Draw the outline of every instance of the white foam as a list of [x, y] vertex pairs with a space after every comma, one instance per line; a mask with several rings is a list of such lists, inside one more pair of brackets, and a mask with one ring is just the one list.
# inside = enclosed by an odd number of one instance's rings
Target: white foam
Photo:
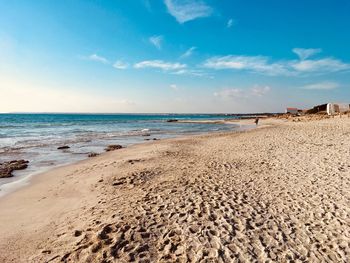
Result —
[[29, 180], [32, 176], [34, 174], [30, 174], [28, 175], [22, 177], [22, 178], [15, 181], [0, 185], [0, 198], [24, 186], [29, 184]]
[[61, 166], [68, 165], [66, 164], [60, 164], [60, 165], [41, 167], [42, 168], [37, 168], [34, 172], [24, 175], [18, 176], [16, 180], [6, 183], [0, 185], [0, 198], [4, 196], [21, 188], [30, 184], [30, 179], [34, 176], [48, 171]]

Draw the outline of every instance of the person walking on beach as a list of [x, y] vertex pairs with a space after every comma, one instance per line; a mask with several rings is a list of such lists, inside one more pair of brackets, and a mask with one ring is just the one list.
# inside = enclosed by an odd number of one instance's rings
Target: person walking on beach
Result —
[[256, 116], [254, 123], [255, 121], [256, 126], [257, 126], [259, 122], [259, 118], [257, 117]]

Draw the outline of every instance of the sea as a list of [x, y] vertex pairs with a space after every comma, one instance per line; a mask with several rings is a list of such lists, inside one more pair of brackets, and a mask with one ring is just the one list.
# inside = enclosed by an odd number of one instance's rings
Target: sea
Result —
[[[29, 161], [29, 167], [24, 170], [13, 172], [14, 176], [10, 178], [0, 178], [0, 193], [9, 184], [26, 179], [30, 176], [58, 166], [69, 164], [87, 158], [90, 152], [99, 153], [104, 152], [105, 147], [111, 144], [119, 144], [125, 147], [133, 144], [142, 143], [156, 139], [172, 138], [182, 136], [236, 130], [241, 129], [239, 124], [217, 124], [195, 123], [166, 122], [170, 119], [183, 120], [218, 120], [238, 118], [237, 116], [218, 114], [0, 114], [0, 163], [11, 160], [24, 159]], [[64, 150], [58, 150], [57, 147], [67, 145], [71, 148]]]

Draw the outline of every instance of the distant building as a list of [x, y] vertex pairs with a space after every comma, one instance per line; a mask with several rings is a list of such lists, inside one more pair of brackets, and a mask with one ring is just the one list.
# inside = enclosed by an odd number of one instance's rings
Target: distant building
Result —
[[297, 108], [292, 108], [288, 107], [288, 109], [287, 107], [285, 113], [288, 114], [298, 114], [298, 112], [299, 112]]
[[331, 115], [335, 115], [337, 114], [346, 112], [350, 110], [350, 108], [349, 104], [345, 103], [326, 103], [328, 104], [323, 104], [315, 106], [311, 109], [307, 110], [307, 114], [312, 114], [321, 113]]
[[327, 114], [330, 115], [336, 115], [336, 114], [348, 112], [350, 109], [349, 104], [341, 103], [328, 103], [327, 106]]

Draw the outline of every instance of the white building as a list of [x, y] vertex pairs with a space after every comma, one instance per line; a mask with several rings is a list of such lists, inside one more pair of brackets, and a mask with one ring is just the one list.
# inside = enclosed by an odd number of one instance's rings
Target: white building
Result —
[[350, 107], [349, 104], [343, 103], [328, 103], [327, 106], [327, 114], [329, 115], [333, 115], [350, 111]]

